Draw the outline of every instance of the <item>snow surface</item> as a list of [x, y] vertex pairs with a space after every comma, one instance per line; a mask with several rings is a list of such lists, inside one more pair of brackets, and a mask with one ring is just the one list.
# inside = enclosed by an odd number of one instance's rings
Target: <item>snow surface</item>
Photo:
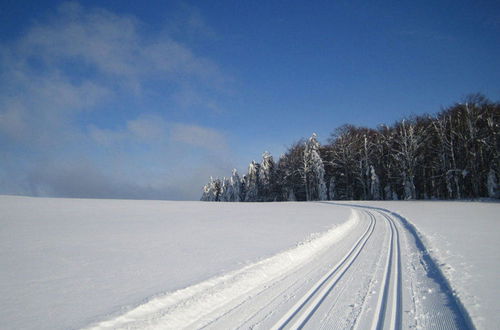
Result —
[[[214, 302], [220, 297], [231, 297], [256, 283], [261, 286], [266, 277], [274, 281], [281, 271], [293, 275], [271, 283], [275, 288], [260, 294], [262, 301], [270, 294], [278, 294], [281, 286], [289, 286], [298, 298], [321, 273], [322, 267], [329, 267], [325, 261], [343, 257], [352, 244], [367, 227], [369, 215], [378, 219], [371, 240], [364, 236], [368, 248], [355, 250], [360, 254], [334, 289], [330, 301], [343, 301], [342, 292], [361, 292], [382, 278], [383, 254], [388, 227], [384, 225], [383, 215], [367, 209], [362, 222], [351, 216], [350, 204], [387, 209], [401, 215], [414, 226], [437, 265], [479, 329], [494, 329], [500, 324], [500, 305], [497, 301], [500, 269], [499, 254], [500, 204], [480, 202], [374, 202], [338, 202], [347, 206], [338, 206], [327, 203], [216, 203], [114, 200], [59, 199], [0, 196], [0, 329], [65, 329], [98, 325], [102, 327], [120, 325], [124, 317], [145, 313], [172, 303], [169, 299], [203, 296]], [[422, 288], [429, 287], [428, 301], [439, 285], [430, 290], [432, 279], [425, 279], [425, 266], [416, 273], [403, 273], [403, 280], [415, 286], [416, 297], [423, 294]], [[392, 226], [400, 231], [402, 250], [415, 251], [412, 235], [395, 217]], [[336, 304], [338, 311], [366, 314], [371, 308], [363, 309], [361, 295], [355, 304]], [[419, 251], [401, 255], [403, 265], [420, 265]], [[300, 283], [301, 273], [295, 269], [310, 269], [305, 260], [311, 260], [318, 271], [310, 272]], [[197, 308], [203, 308], [203, 300], [196, 298], [187, 301]], [[375, 276], [365, 270], [369, 266], [379, 270]], [[212, 285], [217, 286], [211, 296], [204, 296]], [[378, 296], [366, 296], [369, 305]], [[411, 306], [405, 293], [402, 304]], [[353, 314], [343, 320], [357, 321]], [[416, 307], [433, 308], [428, 303], [420, 305]], [[335, 321], [338, 317], [327, 316], [326, 320]], [[223, 299], [217, 307], [229, 303]], [[404, 314], [403, 321], [412, 322]]]
[[500, 323], [500, 304], [497, 299], [500, 293], [500, 202], [422, 201], [356, 201], [342, 204], [351, 204], [368, 205], [388, 209], [401, 215], [414, 225], [424, 242], [428, 251], [436, 261], [454, 291], [469, 313], [475, 326], [479, 329], [496, 329]]
[[[258, 262], [178, 291], [158, 296], [125, 313], [92, 325], [90, 329], [236, 329], [295, 329], [299, 328], [310, 329], [387, 329], [411, 328], [420, 329], [472, 329], [468, 314], [454, 298], [436, 264], [429, 258], [423, 245], [409, 225], [396, 214], [371, 207], [355, 206], [350, 220], [298, 246]], [[340, 207], [331, 203], [322, 203], [334, 209]]]
[[0, 196], [0, 329], [62, 329], [82, 327], [124, 312], [148, 300], [153, 296], [193, 285], [218, 275], [237, 270], [251, 263], [274, 255], [312, 237], [312, 233], [323, 232], [346, 221], [351, 213], [348, 208], [308, 203], [219, 203], [36, 198]]
[[[347, 221], [331, 229], [324, 234], [313, 237], [308, 241], [270, 257], [242, 268], [165, 295], [160, 295], [149, 301], [126, 313], [91, 326], [95, 329], [164, 329], [201, 328], [215, 319], [206, 316], [212, 313], [219, 314], [221, 309], [225, 310], [231, 301], [239, 301], [236, 305], [240, 304], [239, 299], [249, 297], [253, 291], [275, 284], [285, 274], [294, 270], [307, 263], [323, 252], [332, 248], [335, 244], [340, 242], [359, 222], [357, 217], [353, 216]], [[198, 319], [201, 315], [201, 323]], [[194, 327], [192, 321], [196, 321]]]

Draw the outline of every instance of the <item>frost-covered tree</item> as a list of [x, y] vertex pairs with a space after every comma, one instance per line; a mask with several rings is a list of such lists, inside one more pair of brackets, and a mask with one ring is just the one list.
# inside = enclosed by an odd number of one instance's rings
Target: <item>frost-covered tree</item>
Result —
[[262, 162], [260, 168], [259, 178], [260, 182], [260, 189], [259, 194], [262, 201], [272, 201], [277, 198], [276, 193], [276, 167], [273, 158], [270, 153], [266, 151], [262, 156]]
[[221, 188], [220, 190], [219, 201], [224, 202], [229, 202], [233, 200], [231, 200], [232, 192], [232, 187], [228, 178], [224, 177], [221, 181]]
[[300, 140], [289, 147], [287, 152], [280, 157], [277, 167], [276, 180], [277, 183], [278, 199], [283, 201], [294, 200], [306, 200], [305, 186], [306, 178], [304, 168], [304, 154], [305, 144], [303, 140]]
[[202, 196], [200, 200], [203, 201], [210, 201], [210, 189], [209, 184], [207, 184], [203, 187], [203, 191]]
[[420, 161], [422, 158], [421, 149], [426, 137], [425, 132], [417, 130], [419, 129], [414, 120], [404, 120], [397, 124], [396, 125], [396, 133], [393, 148], [393, 156], [399, 165], [399, 173], [402, 185], [403, 185], [404, 197], [406, 200], [418, 198], [415, 184], [415, 178], [417, 171], [417, 167], [421, 165]]
[[229, 183], [230, 187], [229, 201], [234, 202], [240, 202], [241, 200], [241, 180], [236, 169], [233, 169], [231, 178]]
[[317, 139], [316, 133], [313, 133], [305, 145], [304, 156], [304, 170], [306, 178], [306, 200], [327, 200], [327, 190], [324, 177], [325, 177], [325, 172], [323, 162], [320, 156], [319, 151], [320, 145]]
[[240, 179], [233, 175], [229, 180], [212, 179], [203, 189], [202, 200], [231, 200], [252, 201], [271, 201], [333, 199], [451, 199], [487, 197], [499, 198], [500, 148], [500, 103], [491, 102], [481, 95], [475, 94], [433, 116], [426, 115], [409, 118], [391, 125], [382, 125], [375, 129], [345, 125], [336, 129], [326, 145], [320, 147], [315, 134], [307, 141], [300, 140], [294, 144], [281, 156], [275, 165], [269, 153], [264, 153], [262, 165], [252, 161], [247, 175]]
[[458, 168], [458, 164], [456, 152], [456, 136], [453, 132], [453, 122], [450, 115], [446, 113], [442, 113], [432, 121], [432, 125], [437, 138], [435, 149], [435, 155], [432, 159], [431, 167], [436, 171], [437, 178], [444, 182], [446, 189], [442, 196], [445, 198], [456, 198], [460, 199], [462, 195], [461, 187], [458, 174], [462, 171]]
[[356, 184], [358, 180], [356, 180], [358, 174], [357, 167], [357, 162], [356, 155], [358, 150], [356, 141], [358, 135], [354, 126], [350, 125], [345, 125], [338, 128], [332, 133], [327, 146], [327, 163], [329, 172], [329, 176], [334, 178], [335, 182], [335, 193], [336, 199], [347, 199], [352, 200], [355, 196]]
[[247, 202], [252, 202], [259, 201], [259, 197], [260, 179], [259, 177], [260, 173], [260, 164], [254, 161], [249, 164], [248, 173], [246, 179], [246, 193], [244, 201]]
[[245, 175], [241, 178], [240, 185], [240, 201], [244, 202], [246, 197], [247, 187], [247, 175]]
[[219, 201], [220, 199], [222, 185], [220, 179], [215, 179], [211, 176], [209, 182], [203, 189], [203, 194], [201, 200], [204, 201]]

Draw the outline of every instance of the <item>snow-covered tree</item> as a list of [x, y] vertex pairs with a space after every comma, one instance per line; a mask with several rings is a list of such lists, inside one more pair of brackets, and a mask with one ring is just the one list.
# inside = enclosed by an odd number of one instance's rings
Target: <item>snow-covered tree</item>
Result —
[[208, 184], [204, 186], [203, 190], [203, 194], [201, 200], [204, 201], [219, 201], [220, 199], [222, 185], [220, 179], [215, 179], [211, 176]]
[[260, 182], [260, 189], [259, 194], [263, 202], [264, 201], [272, 201], [276, 199], [276, 190], [275, 183], [276, 185], [275, 170], [276, 172], [275, 164], [273, 158], [270, 153], [266, 151], [262, 154], [263, 159], [260, 168], [259, 178]]
[[417, 172], [417, 168], [420, 164], [422, 157], [421, 151], [425, 138], [425, 133], [418, 130], [420, 127], [417, 126], [413, 120], [404, 120], [396, 125], [396, 133], [394, 143], [393, 156], [399, 165], [399, 170], [404, 193], [404, 198], [408, 200], [417, 198], [417, 193], [415, 183], [415, 177]]
[[[281, 196], [281, 200], [287, 201], [288, 200], [306, 200], [306, 193], [305, 189], [306, 185], [306, 174], [304, 166], [304, 154], [305, 144], [303, 140], [300, 140], [292, 145], [285, 154], [280, 157], [278, 165], [278, 176], [277, 181], [280, 186]], [[292, 195], [293, 199], [290, 199]]]
[[332, 134], [329, 140], [329, 144], [327, 147], [327, 153], [328, 157], [327, 162], [328, 168], [330, 172], [329, 176], [334, 178], [335, 182], [335, 199], [354, 199], [356, 185], [359, 180], [357, 180], [358, 172], [357, 170], [358, 162], [356, 155], [358, 154], [358, 148], [356, 127], [349, 125], [343, 125], [335, 130]]
[[500, 197], [499, 185], [500, 143], [500, 103], [489, 102], [483, 95], [473, 95], [433, 116], [426, 115], [409, 118], [392, 125], [382, 125], [375, 129], [345, 125], [335, 130], [326, 146], [320, 146], [314, 133], [307, 141], [299, 140], [284, 153], [276, 164], [269, 153], [264, 153], [261, 166], [255, 162], [250, 163], [248, 174], [241, 178], [234, 174], [227, 180], [212, 179], [203, 189], [202, 200], [257, 201], [269, 201], [333, 199], [380, 199], [455, 198]]
[[304, 156], [304, 170], [306, 177], [306, 190], [307, 200], [327, 200], [327, 190], [324, 178], [325, 174], [324, 165], [319, 153], [320, 144], [317, 140], [317, 136], [314, 132], [305, 145]]
[[260, 172], [260, 164], [254, 161], [249, 164], [248, 173], [245, 180], [246, 186], [246, 193], [244, 201], [247, 202], [252, 202], [259, 201], [259, 196], [260, 180], [259, 176]]
[[234, 202], [240, 202], [241, 200], [241, 180], [236, 169], [233, 169], [231, 178], [230, 179], [230, 196], [229, 201]]
[[221, 181], [221, 185], [219, 197], [219, 201], [223, 202], [227, 202], [231, 201], [232, 190], [232, 186], [230, 185], [230, 181], [228, 178], [224, 177]]
[[202, 196], [200, 200], [203, 201], [210, 201], [210, 189], [209, 184], [207, 184], [203, 187], [203, 191]]
[[241, 177], [240, 192], [240, 201], [244, 202], [245, 200], [247, 189], [247, 175], [243, 175], [245, 176]]

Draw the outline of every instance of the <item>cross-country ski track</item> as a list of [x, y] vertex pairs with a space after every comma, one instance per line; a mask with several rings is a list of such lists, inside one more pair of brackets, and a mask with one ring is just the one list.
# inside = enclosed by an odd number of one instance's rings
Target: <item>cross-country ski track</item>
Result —
[[348, 221], [313, 239], [276, 255], [240, 269], [174, 292], [158, 296], [120, 315], [115, 315], [90, 327], [96, 329], [120, 328], [133, 329], [237, 329], [404, 329], [408, 328], [435, 329], [470, 329], [474, 327], [466, 311], [452, 293], [442, 273], [428, 254], [411, 224], [399, 215], [384, 209], [354, 205], [343, 205], [352, 208], [352, 215]]

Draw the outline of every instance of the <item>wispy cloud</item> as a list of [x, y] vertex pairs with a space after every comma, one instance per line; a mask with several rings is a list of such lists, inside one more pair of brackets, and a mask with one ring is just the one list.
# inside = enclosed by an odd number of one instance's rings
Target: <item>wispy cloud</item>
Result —
[[125, 125], [114, 129], [100, 128], [94, 125], [89, 125], [88, 130], [88, 134], [91, 139], [97, 143], [104, 146], [110, 146], [126, 142], [153, 142], [157, 143], [166, 140], [168, 131], [168, 123], [161, 117], [157, 115], [142, 115], [138, 117], [127, 121]]
[[195, 125], [175, 124], [171, 131], [171, 140], [184, 143], [188, 145], [205, 148], [209, 150], [220, 151], [227, 151], [228, 149], [227, 141], [224, 135], [218, 131], [213, 129], [202, 127]]
[[[197, 111], [213, 111], [221, 108], [213, 97], [222, 91], [227, 78], [215, 62], [197, 54], [187, 45], [175, 39], [175, 33], [158, 32], [145, 34], [143, 22], [130, 15], [121, 15], [99, 8], [87, 8], [76, 2], [67, 2], [26, 30], [20, 38], [0, 46], [0, 146], [9, 146], [1, 152], [2, 158], [9, 159], [9, 168], [0, 164], [0, 193], [13, 192], [12, 186], [29, 187], [29, 193], [97, 197], [122, 197], [121, 190], [135, 190], [134, 197], [176, 198], [174, 186], [180, 184], [165, 159], [152, 153], [170, 153], [178, 142], [190, 148], [201, 148], [212, 154], [228, 148], [225, 136], [214, 129], [188, 123], [172, 122], [168, 117], [171, 109], [195, 107]], [[203, 30], [212, 34], [198, 11], [194, 9], [187, 23], [193, 33]], [[154, 183], [161, 178], [150, 174], [147, 180], [136, 174], [147, 170], [166, 166], [165, 171], [150, 170], [161, 174], [162, 186]], [[120, 175], [104, 168], [116, 166], [118, 157], [131, 165], [120, 164]], [[161, 95], [169, 109], [158, 111], [160, 106], [151, 96]], [[176, 165], [192, 161], [187, 153], [176, 159]], [[199, 192], [188, 193], [184, 188], [182, 198], [194, 198]], [[157, 163], [145, 164], [140, 161], [141, 156]], [[157, 104], [155, 111], [149, 111], [145, 104]], [[8, 172], [15, 167], [22, 169], [13, 176]], [[102, 155], [102, 148], [111, 152], [116, 156]], [[129, 101], [138, 107], [131, 109]], [[87, 164], [81, 167], [82, 159]]]

